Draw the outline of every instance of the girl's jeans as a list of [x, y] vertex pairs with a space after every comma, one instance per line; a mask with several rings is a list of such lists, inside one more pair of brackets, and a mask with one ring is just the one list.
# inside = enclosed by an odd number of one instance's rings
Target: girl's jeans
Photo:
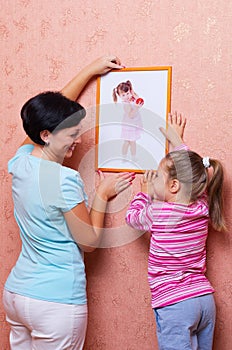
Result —
[[215, 323], [216, 311], [214, 299], [212, 294], [209, 294], [198, 297], [189, 299], [169, 306], [154, 309], [156, 320], [156, 326], [159, 348], [161, 350], [211, 350], [213, 345], [213, 338]]
[[11, 327], [10, 338], [10, 342], [11, 350], [79, 350], [83, 349], [87, 324], [87, 305], [78, 305], [57, 303], [34, 299], [26, 297], [4, 290], [3, 301], [6, 314], [6, 318]]

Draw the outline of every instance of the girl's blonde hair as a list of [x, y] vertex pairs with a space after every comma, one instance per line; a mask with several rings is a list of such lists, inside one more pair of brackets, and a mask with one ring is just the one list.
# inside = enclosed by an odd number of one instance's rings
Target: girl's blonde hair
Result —
[[222, 195], [224, 174], [223, 173], [223, 169], [221, 163], [217, 160], [213, 159], [209, 159], [210, 165], [214, 171], [210, 177], [208, 169], [204, 167], [202, 157], [193, 151], [182, 150], [168, 153], [164, 159], [165, 161], [165, 169], [170, 179], [176, 179], [185, 185], [185, 187], [189, 196], [189, 201], [192, 202], [196, 201], [205, 191], [208, 195], [209, 215], [213, 228], [219, 231], [226, 230], [223, 213], [223, 199]]
[[131, 91], [132, 89], [132, 85], [130, 81], [129, 80], [125, 82], [121, 82], [116, 88], [113, 89], [112, 97], [113, 95], [113, 100], [116, 104], [117, 100], [117, 95], [120, 95], [120, 91], [127, 92], [128, 90]]

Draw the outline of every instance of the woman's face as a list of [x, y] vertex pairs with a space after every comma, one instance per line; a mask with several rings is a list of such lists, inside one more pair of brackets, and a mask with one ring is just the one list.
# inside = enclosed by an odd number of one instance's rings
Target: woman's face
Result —
[[55, 156], [60, 159], [69, 158], [71, 158], [74, 151], [77, 145], [81, 143], [81, 125], [80, 123], [76, 126], [75, 126], [68, 128], [63, 129], [49, 135], [49, 145], [48, 147], [50, 152]]

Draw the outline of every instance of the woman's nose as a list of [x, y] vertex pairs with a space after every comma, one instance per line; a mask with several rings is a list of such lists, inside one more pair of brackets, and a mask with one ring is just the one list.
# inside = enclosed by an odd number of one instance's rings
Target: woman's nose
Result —
[[75, 139], [75, 143], [81, 144], [80, 143], [82, 142], [82, 138], [83, 137], [79, 136]]

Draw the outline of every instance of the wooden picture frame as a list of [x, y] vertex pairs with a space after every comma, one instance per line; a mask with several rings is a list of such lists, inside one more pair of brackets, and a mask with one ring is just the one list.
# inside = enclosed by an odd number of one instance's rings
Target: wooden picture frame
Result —
[[167, 124], [167, 118], [170, 111], [171, 99], [171, 76], [172, 70], [170, 66], [164, 66], [160, 67], [148, 67], [126, 68], [119, 70], [113, 70], [97, 79], [97, 97], [96, 120], [96, 147], [95, 168], [103, 171], [112, 172], [131, 171], [140, 173], [147, 169], [156, 169], [160, 161], [167, 152], [167, 144], [165, 139], [159, 129], [161, 126], [165, 128]]

